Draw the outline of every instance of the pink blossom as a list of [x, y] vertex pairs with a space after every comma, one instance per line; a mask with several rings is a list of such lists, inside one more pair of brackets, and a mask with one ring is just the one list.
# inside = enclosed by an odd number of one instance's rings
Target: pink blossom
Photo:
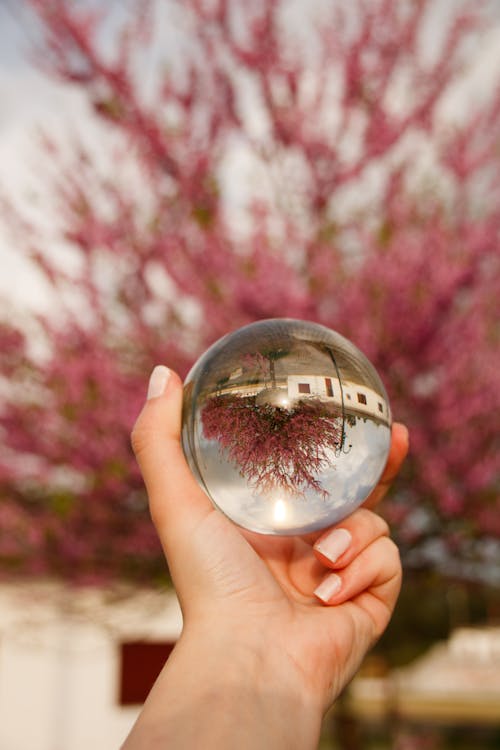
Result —
[[[39, 202], [57, 217], [58, 257], [38, 226], [3, 198], [1, 208], [15, 247], [35, 264], [60, 303], [49, 315], [32, 315], [6, 306], [1, 325], [0, 482], [5, 533], [0, 542], [0, 561], [26, 572], [43, 571], [86, 581], [118, 576], [148, 579], [164, 568], [148, 515], [142, 482], [129, 445], [129, 433], [143, 400], [148, 374], [154, 364], [165, 362], [184, 375], [198, 355], [218, 337], [253, 320], [272, 316], [301, 318], [325, 324], [352, 339], [371, 359], [385, 381], [395, 418], [409, 424], [412, 452], [386, 508], [403, 537], [412, 510], [421, 509], [442, 523], [441, 531], [463, 524], [464, 537], [500, 534], [498, 416], [500, 412], [498, 306], [500, 286], [498, 131], [500, 108], [498, 81], [491, 81], [489, 100], [468, 104], [464, 119], [444, 128], [440, 110], [452, 87], [475, 61], [489, 17], [460, 2], [433, 58], [422, 57], [420, 42], [433, 7], [431, 0], [403, 3], [391, 0], [357, 4], [332, 3], [332, 15], [312, 27], [314, 45], [306, 48], [286, 30], [283, 2], [181, 3], [192, 36], [174, 71], [158, 67], [156, 89], [148, 97], [137, 74], [137, 59], [147, 54], [155, 29], [153, 5], [137, 0], [112, 49], [103, 50], [100, 34], [107, 10], [90, 12], [76, 2], [28, 0], [41, 22], [40, 63], [48, 73], [84, 92], [98, 120], [115, 135], [113, 175], [104, 175], [87, 147], [74, 138], [71, 158], [64, 157], [53, 137], [43, 136], [39, 145], [47, 155], [47, 175], [41, 179]], [[235, 144], [243, 145], [265, 172], [265, 186], [247, 190], [247, 231], [235, 226], [221, 179]], [[315, 480], [323, 456], [296, 442], [289, 455], [302, 489]], [[423, 178], [416, 173], [420, 144], [429, 146], [435, 162]], [[394, 87], [401, 74], [405, 89], [404, 106], [395, 108]], [[273, 471], [282, 459], [283, 444], [268, 450]], [[411, 528], [412, 546], [425, 542], [427, 531]], [[326, 428], [324, 446], [336, 444], [335, 424]], [[121, 167], [125, 162], [134, 164], [136, 184]], [[254, 482], [260, 477], [251, 461], [246, 468]]]

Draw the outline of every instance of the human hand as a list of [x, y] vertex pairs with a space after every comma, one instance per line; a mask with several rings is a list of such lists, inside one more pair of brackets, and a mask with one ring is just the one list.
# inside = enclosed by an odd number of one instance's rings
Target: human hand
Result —
[[[199, 643], [207, 642], [231, 659], [258, 660], [260, 677], [270, 685], [278, 678], [294, 696], [305, 696], [315, 724], [354, 673], [363, 657], [388, 624], [400, 587], [401, 571], [397, 549], [389, 537], [385, 521], [366, 508], [361, 508], [331, 529], [301, 537], [269, 537], [241, 530], [216, 509], [190, 473], [180, 443], [182, 384], [177, 375], [161, 367], [154, 370], [150, 383], [149, 398], [133, 430], [132, 442], [148, 491], [151, 514], [164, 549], [183, 613], [184, 627], [179, 649], [184, 665], [189, 664], [189, 649], [199, 656]], [[392, 442], [388, 462], [379, 484], [367, 501], [368, 506], [379, 500], [404, 459], [408, 444], [406, 428], [396, 424], [392, 431]]]

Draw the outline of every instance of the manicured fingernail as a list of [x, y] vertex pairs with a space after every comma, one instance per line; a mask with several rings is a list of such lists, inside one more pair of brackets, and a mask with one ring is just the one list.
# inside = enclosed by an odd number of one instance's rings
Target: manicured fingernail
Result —
[[328, 603], [333, 596], [340, 590], [342, 581], [340, 577], [337, 574], [333, 573], [328, 575], [315, 590], [314, 593], [317, 597], [325, 603]]
[[335, 529], [315, 544], [315, 549], [332, 562], [335, 562], [348, 548], [352, 540], [352, 536], [348, 530], [343, 528]]
[[147, 400], [161, 396], [164, 392], [170, 376], [170, 371], [167, 367], [160, 365], [154, 368], [151, 374], [149, 382], [147, 397]]

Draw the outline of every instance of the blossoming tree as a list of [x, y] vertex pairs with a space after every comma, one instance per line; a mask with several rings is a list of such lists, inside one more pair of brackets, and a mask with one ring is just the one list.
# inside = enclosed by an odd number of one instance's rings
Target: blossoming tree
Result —
[[476, 551], [474, 540], [500, 536], [498, 414], [500, 410], [498, 300], [500, 291], [499, 202], [500, 95], [492, 69], [474, 89], [465, 109], [452, 106], [454, 95], [465, 83], [489, 28], [473, 4], [455, 3], [452, 16], [435, 20], [436, 6], [430, 0], [311, 4], [298, 6], [278, 0], [188, 0], [180, 4], [136, 0], [132, 14], [112, 15], [66, 0], [26, 0], [41, 24], [40, 60], [50, 74], [84, 92], [112, 154], [113, 170], [102, 171], [98, 154], [80, 141], [67, 159], [47, 133], [43, 145], [57, 169], [49, 191], [40, 189], [57, 231], [58, 253], [50, 252], [35, 224], [3, 202], [17, 248], [33, 261], [54, 290], [57, 314], [4, 316], [0, 331], [2, 358], [0, 558], [8, 571], [46, 572], [98, 581], [110, 576], [152, 580], [163, 568], [128, 436], [143, 399], [149, 369], [164, 361], [184, 374], [196, 356], [217, 337], [252, 320], [277, 316], [310, 319], [341, 331], [366, 353], [384, 378], [396, 418], [411, 426], [412, 452], [387, 508], [409, 562], [423, 561], [430, 538], [465, 558]]

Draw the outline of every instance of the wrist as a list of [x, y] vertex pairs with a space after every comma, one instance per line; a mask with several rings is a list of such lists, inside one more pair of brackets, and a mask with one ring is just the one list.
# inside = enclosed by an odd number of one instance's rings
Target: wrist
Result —
[[[311, 750], [317, 747], [321, 725], [322, 711], [318, 701], [304, 686], [293, 663], [284, 658], [280, 652], [273, 654], [271, 645], [257, 639], [240, 638], [204, 628], [186, 628], [149, 697], [136, 731], [137, 744], [126, 745], [128, 750], [168, 746], [180, 749], [196, 746], [202, 736], [205, 750], [232, 748], [237, 746], [241, 750]], [[149, 745], [144, 742], [144, 736], [161, 736], [161, 743]]]
[[[247, 747], [300, 749], [316, 747], [321, 725], [323, 707], [319, 698], [306, 684], [303, 675], [293, 660], [283, 649], [256, 633], [249, 634], [233, 629], [221, 629], [193, 628], [185, 631], [178, 645], [177, 657], [183, 669], [191, 666], [197, 679], [198, 689], [222, 712], [227, 711], [236, 712], [241, 722], [248, 721], [251, 725], [258, 716], [264, 733], [261, 739]], [[272, 724], [276, 729], [273, 742], [266, 746], [265, 738], [272, 728]]]

